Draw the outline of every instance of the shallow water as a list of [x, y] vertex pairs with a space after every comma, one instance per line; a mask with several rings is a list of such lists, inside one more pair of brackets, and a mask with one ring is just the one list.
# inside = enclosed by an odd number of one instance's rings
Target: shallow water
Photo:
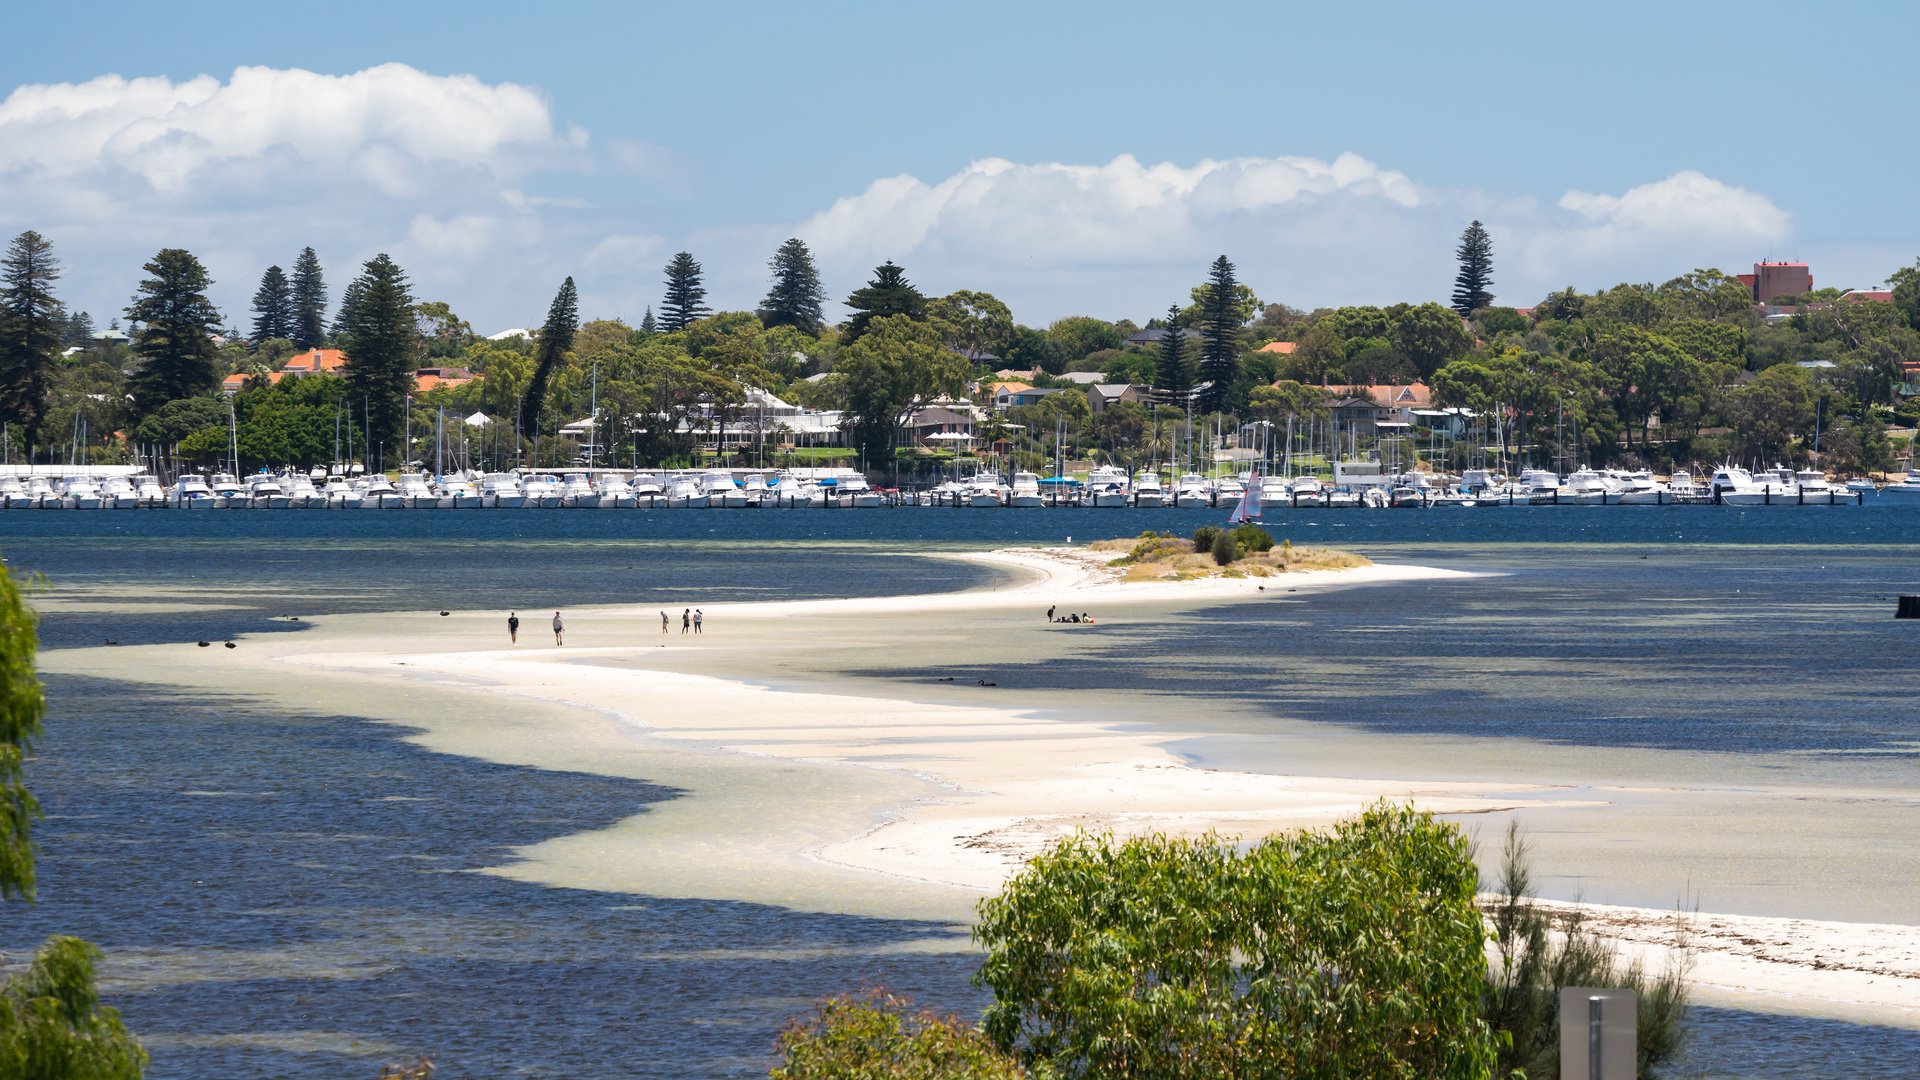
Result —
[[[882, 981], [934, 1006], [973, 1013], [982, 1003], [948, 926], [810, 915], [750, 904], [659, 900], [536, 887], [467, 871], [504, 862], [511, 847], [601, 826], [674, 794], [646, 783], [488, 764], [420, 750], [393, 728], [349, 717], [264, 709], [211, 688], [193, 695], [65, 676], [49, 683], [50, 725], [29, 775], [45, 804], [39, 906], [9, 908], [0, 946], [16, 954], [58, 930], [105, 946], [110, 998], [155, 1051], [154, 1077], [373, 1075], [380, 1061], [427, 1052], [447, 1075], [760, 1075], [777, 1026], [823, 994]], [[1570, 748], [1630, 744], [1665, 759], [1786, 763], [1820, 784], [1866, 783], [1913, 770], [1913, 625], [1891, 622], [1891, 594], [1920, 588], [1920, 511], [1874, 507], [1739, 511], [1691, 507], [1274, 514], [1275, 534], [1406, 560], [1504, 573], [1460, 583], [1341, 591], [1310, 604], [1253, 605], [1183, 614], [1163, 626], [1111, 626], [1077, 636], [1065, 661], [995, 664], [1000, 685], [1144, 686], [1166, 693], [1165, 722], [1207, 732], [1280, 721], [1417, 738], [1462, 736]], [[881, 557], [880, 550], [1056, 542], [1214, 523], [1217, 512], [1086, 511], [907, 511], [0, 514], [0, 555], [50, 578], [44, 647], [187, 640], [299, 628], [281, 616], [369, 610], [542, 609], [608, 602], [679, 604], [956, 589], [990, 580], [991, 572], [938, 560]], [[1920, 1055], [1917, 1033], [1703, 1009], [1683, 1076], [1893, 1075]], [[883, 663], [849, 656], [844, 665], [892, 681], [934, 668], [908, 653]]]

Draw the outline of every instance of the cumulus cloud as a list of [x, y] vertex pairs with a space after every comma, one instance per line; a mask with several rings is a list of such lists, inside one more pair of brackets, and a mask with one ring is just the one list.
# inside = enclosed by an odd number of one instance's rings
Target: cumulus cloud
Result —
[[1664, 274], [1721, 261], [1733, 265], [1791, 234], [1790, 218], [1761, 195], [1688, 171], [1614, 195], [1571, 191], [1549, 208], [1532, 199], [1422, 186], [1404, 174], [1349, 152], [1330, 161], [1290, 156], [1147, 165], [1125, 154], [1104, 165], [1022, 164], [987, 158], [933, 183], [906, 174], [880, 179], [814, 215], [797, 228], [834, 272], [856, 277], [884, 258], [901, 262], [934, 292], [957, 287], [988, 288], [1021, 310], [1143, 316], [1181, 299], [1216, 254], [1227, 253], [1262, 297], [1301, 305], [1443, 298], [1451, 284], [1454, 240], [1468, 220], [1482, 218], [1494, 232], [1502, 297], [1520, 305], [1569, 280], [1595, 285]]
[[360, 261], [386, 250], [407, 266], [422, 293], [481, 305], [503, 299], [520, 272], [535, 272], [591, 245], [586, 225], [567, 216], [589, 208], [586, 200], [527, 191], [528, 178], [558, 172], [589, 172], [596, 166], [586, 131], [557, 124], [547, 100], [534, 88], [389, 64], [343, 75], [242, 66], [224, 80], [206, 75], [182, 81], [105, 75], [85, 82], [19, 86], [0, 101], [0, 226], [46, 232], [69, 265], [66, 291], [72, 304], [91, 308], [103, 324], [122, 304], [141, 263], [162, 246], [187, 246], [206, 262], [216, 281], [215, 298], [234, 321], [242, 321], [253, 286], [269, 263], [288, 264], [303, 245], [319, 249], [336, 294]]

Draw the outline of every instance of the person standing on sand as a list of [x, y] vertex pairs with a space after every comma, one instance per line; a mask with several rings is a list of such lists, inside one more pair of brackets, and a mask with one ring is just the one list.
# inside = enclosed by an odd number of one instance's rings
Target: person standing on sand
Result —
[[560, 611], [556, 611], [552, 621], [552, 626], [556, 641], [556, 646], [564, 645], [563, 637], [564, 625]]
[[695, 609], [693, 616], [693, 627], [696, 637], [702, 633], [703, 617], [702, 613], [699, 609]]
[[682, 622], [682, 634], [685, 635], [690, 632], [691, 622], [691, 614], [690, 609], [683, 609]]
[[1057, 608], [1057, 604], [1056, 606], [1050, 606], [1047, 611], [1047, 619], [1050, 623], [1054, 621], [1055, 612]]
[[510, 638], [510, 644], [517, 644], [517, 633], [519, 625], [519, 621], [517, 617], [517, 612], [511, 612], [507, 622]]
[[669, 627], [670, 623], [668, 614], [663, 609], [660, 613], [661, 618], [662, 634], [667, 635], [669, 631]]

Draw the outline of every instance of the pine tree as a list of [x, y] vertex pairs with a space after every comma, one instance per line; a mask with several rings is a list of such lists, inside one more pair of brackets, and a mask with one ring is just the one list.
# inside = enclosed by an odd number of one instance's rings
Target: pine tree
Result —
[[68, 319], [65, 340], [69, 347], [87, 348], [93, 344], [94, 324], [89, 312], [83, 311], [71, 313]]
[[1155, 369], [1155, 387], [1163, 400], [1186, 409], [1189, 404], [1187, 398], [1192, 385], [1191, 371], [1185, 357], [1185, 333], [1184, 320], [1179, 304], [1170, 306], [1164, 328], [1166, 335], [1162, 342], [1160, 353]]
[[46, 413], [53, 371], [66, 331], [63, 309], [51, 289], [62, 273], [48, 240], [31, 229], [14, 238], [0, 262], [0, 420], [23, 427], [29, 448], [36, 442]]
[[537, 435], [540, 430], [547, 389], [552, 372], [572, 347], [579, 325], [576, 286], [570, 275], [565, 280], [550, 306], [549, 313], [538, 337], [536, 367], [527, 390], [522, 412], [527, 429]]
[[1491, 305], [1493, 296], [1489, 290], [1492, 283], [1492, 246], [1488, 233], [1478, 220], [1474, 220], [1463, 233], [1456, 252], [1460, 268], [1452, 298], [1452, 307], [1464, 318]]
[[124, 311], [130, 323], [140, 326], [133, 336], [133, 349], [143, 363], [128, 379], [135, 414], [144, 417], [170, 401], [207, 394], [218, 388], [217, 354], [212, 338], [220, 323], [220, 314], [205, 293], [212, 281], [198, 259], [185, 249], [162, 249], [143, 269], [151, 276], [140, 283], [135, 301]]
[[710, 310], [704, 303], [705, 290], [702, 284], [702, 268], [687, 251], [675, 255], [665, 269], [667, 289], [659, 321], [659, 329], [669, 333], [684, 330], [688, 325], [710, 314]]
[[639, 328], [642, 335], [651, 336], [658, 332], [658, 325], [650, 305], [646, 309]]
[[868, 325], [875, 318], [902, 314], [917, 320], [925, 317], [926, 299], [905, 277], [903, 268], [889, 261], [876, 268], [875, 277], [848, 297], [846, 304], [853, 312], [842, 340], [843, 345], [852, 343], [865, 333]]
[[291, 340], [294, 331], [295, 315], [293, 296], [287, 277], [281, 267], [274, 265], [265, 271], [252, 302], [255, 315], [250, 343], [257, 350], [266, 340], [278, 338]]
[[1224, 408], [1228, 394], [1239, 370], [1239, 344], [1241, 325], [1236, 305], [1238, 285], [1233, 264], [1223, 255], [1215, 260], [1211, 267], [1202, 316], [1202, 346], [1199, 377], [1206, 385], [1199, 395], [1198, 406], [1202, 412], [1217, 412]]
[[322, 269], [313, 248], [305, 247], [296, 260], [291, 282], [292, 317], [289, 337], [297, 347], [303, 350], [317, 348], [323, 344], [326, 322], [327, 295]]
[[383, 252], [364, 264], [362, 273], [349, 286], [336, 331], [347, 354], [345, 370], [351, 403], [361, 406], [371, 446], [383, 464], [386, 450], [403, 428], [408, 398], [412, 390], [418, 339], [413, 317], [413, 299], [405, 272]]
[[343, 293], [341, 303], [332, 324], [331, 335], [336, 341], [343, 339], [346, 333], [346, 329], [356, 318], [364, 286], [363, 278], [357, 277], [349, 281]]
[[773, 278], [768, 296], [762, 301], [761, 319], [765, 327], [792, 326], [810, 335], [818, 335], [823, 325], [824, 293], [812, 255], [804, 241], [794, 237], [782, 244], [768, 264]]

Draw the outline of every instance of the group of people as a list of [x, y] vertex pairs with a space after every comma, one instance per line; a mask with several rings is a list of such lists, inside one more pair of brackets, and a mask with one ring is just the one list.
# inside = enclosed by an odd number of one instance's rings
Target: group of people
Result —
[[1063, 615], [1056, 615], [1057, 605], [1048, 607], [1046, 615], [1049, 623], [1082, 623], [1091, 624], [1095, 621], [1089, 613], [1071, 613]]
[[[701, 609], [685, 609], [681, 617], [681, 633], [702, 634], [704, 617]], [[551, 623], [557, 647], [564, 645], [564, 621], [561, 612], [555, 611]], [[510, 612], [507, 622], [511, 644], [517, 644], [518, 633], [520, 622], [516, 612]], [[661, 631], [664, 636], [669, 633], [670, 617], [664, 609], [660, 612], [661, 622]]]

